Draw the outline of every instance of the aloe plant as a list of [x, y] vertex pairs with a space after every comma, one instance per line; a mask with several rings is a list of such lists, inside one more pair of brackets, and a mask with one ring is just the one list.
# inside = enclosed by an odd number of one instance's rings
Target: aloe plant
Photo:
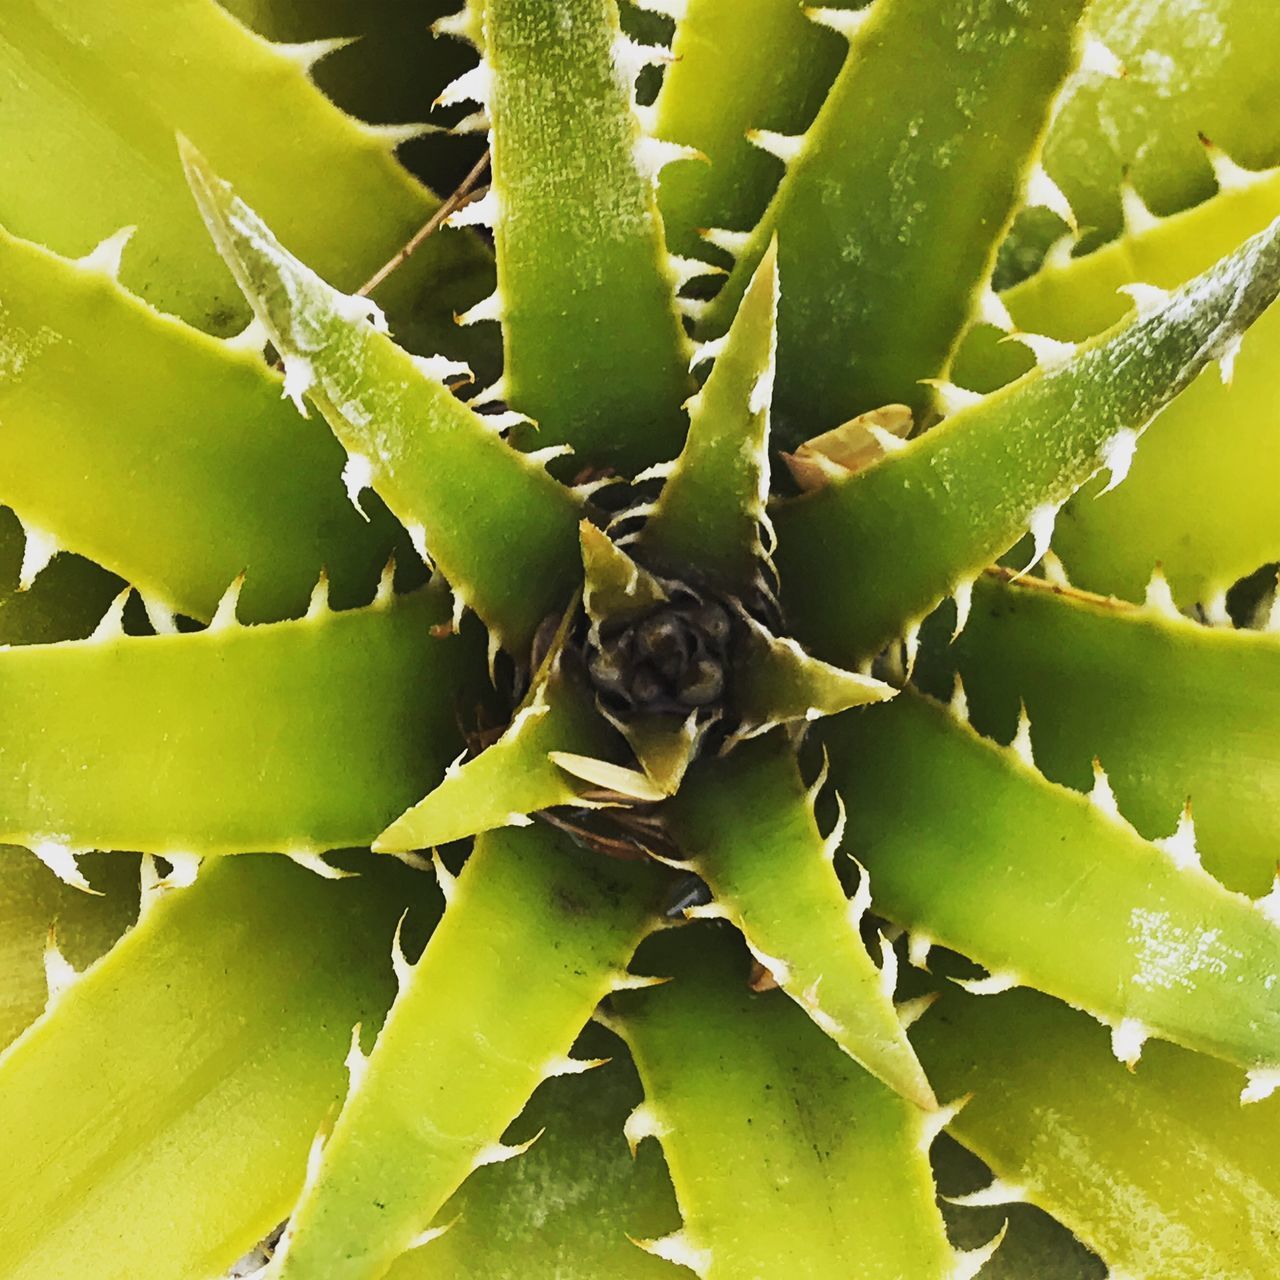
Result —
[[[17, 1280], [371, 1280], [384, 1276], [1016, 1277], [1263, 1278], [1274, 1274], [1280, 1186], [1280, 892], [1274, 884], [1280, 770], [1280, 540], [1269, 479], [1280, 267], [1279, 147], [1249, 107], [1280, 62], [1245, 0], [1197, 5], [1213, 32], [1146, 0], [886, 0], [816, 9], [774, 0], [475, 0], [435, 24], [443, 53], [380, 40], [321, 81], [344, 104], [391, 114], [436, 82], [445, 124], [364, 123], [338, 109], [309, 74], [343, 39], [269, 43], [313, 26], [277, 0], [169, 5], [10, 0], [0, 20], [0, 536], [0, 1150], [0, 1272]], [[487, 144], [488, 176], [442, 203], [393, 154], [435, 128], [432, 146]], [[402, 21], [390, 0], [345, 15], [385, 34]], [[1037, 263], [1051, 219], [1070, 237]], [[1187, 139], [1201, 110], [1216, 142]]]

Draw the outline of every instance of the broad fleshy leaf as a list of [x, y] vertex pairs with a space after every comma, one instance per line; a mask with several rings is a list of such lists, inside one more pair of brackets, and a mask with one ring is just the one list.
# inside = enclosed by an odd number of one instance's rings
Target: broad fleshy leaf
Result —
[[521, 1154], [500, 1141], [541, 1081], [565, 1069], [565, 1057], [599, 1001], [625, 978], [626, 966], [658, 907], [658, 881], [647, 864], [613, 862], [579, 850], [547, 826], [483, 834], [455, 885], [446, 881], [447, 909], [417, 965], [401, 971], [401, 989], [368, 1060], [353, 1054], [351, 1090], [268, 1275], [283, 1280], [375, 1280], [428, 1228], [441, 1207], [474, 1169]]
[[[1158, 431], [1143, 442], [1123, 483], [1108, 492], [1101, 477], [1086, 486], [1063, 510], [1053, 544], [1073, 580], [1089, 589], [1139, 600], [1157, 563], [1182, 607], [1218, 601], [1235, 580], [1280, 557], [1280, 524], [1275, 519], [1276, 495], [1280, 490], [1280, 414], [1273, 391], [1280, 368], [1280, 311], [1263, 316], [1238, 354], [1223, 371], [1207, 370], [1165, 412]], [[1051, 263], [1031, 279], [1001, 295], [1015, 326], [1065, 341], [1080, 341], [1116, 322], [1129, 303], [1120, 291], [1136, 286], [1138, 294], [1171, 288], [1280, 215], [1280, 172], [1235, 177], [1236, 184], [1193, 210], [1126, 231], [1116, 242], [1085, 257]], [[988, 330], [969, 343], [956, 376], [964, 385], [986, 390], [1025, 371], [1025, 353], [994, 345]]]
[[349, 456], [344, 474], [354, 500], [364, 487], [372, 487], [407, 528], [417, 550], [439, 566], [459, 601], [475, 610], [504, 646], [521, 657], [539, 623], [561, 604], [575, 582], [575, 541], [581, 498], [554, 480], [537, 460], [512, 448], [490, 423], [453, 396], [443, 380], [454, 365], [417, 359], [390, 340], [377, 308], [334, 289], [285, 250], [258, 216], [184, 143], [183, 153], [189, 181], [214, 240], [285, 362], [285, 389], [300, 402], [304, 394], [317, 405]]
[[1120, 813], [1150, 840], [1171, 836], [1188, 801], [1194, 818], [1194, 841], [1187, 852], [1231, 888], [1259, 896], [1271, 888], [1280, 840], [1280, 765], [1274, 746], [1280, 739], [1280, 635], [1206, 627], [1162, 612], [1050, 586], [1032, 578], [1013, 585], [1003, 573], [983, 576], [975, 586], [969, 623], [951, 645], [949, 610], [941, 610], [925, 627], [920, 680], [935, 693], [950, 692], [952, 669], [961, 672], [971, 721], [983, 734], [1007, 742], [1014, 738], [1022, 705], [1030, 715], [1037, 765], [1050, 779], [1086, 792], [1096, 783], [1093, 761], [1100, 762]]
[[696, 765], [665, 815], [685, 864], [709, 885], [714, 896], [708, 911], [731, 921], [742, 933], [756, 959], [834, 1042], [876, 1077], [921, 1108], [936, 1108], [936, 1101], [893, 1005], [896, 964], [887, 945], [882, 949], [886, 968], [876, 967], [859, 931], [871, 897], [868, 889], [849, 901], [832, 864], [842, 831], [823, 837], [787, 737], [778, 734], [740, 747], [724, 759]]
[[[847, 43], [836, 33], [809, 19], [801, 6], [789, 0], [687, 0], [676, 24], [672, 53], [654, 108], [655, 132], [660, 138], [695, 149], [707, 160], [676, 163], [663, 172], [658, 194], [669, 246], [677, 253], [712, 259], [701, 232], [715, 228], [742, 234], [758, 221], [777, 185], [780, 171], [776, 160], [747, 141], [750, 130], [765, 129], [789, 136], [810, 126], [847, 54]], [[832, 5], [832, 9], [861, 7], [851, 3]]]
[[844, 66], [813, 124], [798, 138], [755, 135], [788, 164], [775, 196], [702, 325], [707, 335], [723, 332], [773, 234], [778, 236], [783, 293], [779, 315], [779, 373], [774, 409], [782, 444], [789, 445], [891, 401], [927, 409], [932, 394], [919, 380], [940, 377], [990, 275], [996, 248], [1021, 198], [1054, 99], [1074, 62], [1082, 0], [1045, 0], [993, 5], [973, 0], [881, 0], [856, 27]]
[[449, 615], [439, 592], [428, 591], [369, 608], [256, 627], [219, 627], [190, 635], [118, 637], [0, 650], [0, 840], [61, 850], [130, 849], [166, 855], [274, 851], [302, 855], [367, 843], [437, 779], [459, 746], [458, 718], [469, 719], [484, 695], [483, 661], [472, 636], [431, 636]]
[[393, 928], [413, 883], [426, 905], [435, 898], [430, 880], [366, 856], [358, 878], [327, 882], [278, 857], [246, 857], [203, 868], [193, 887], [165, 894], [110, 953], [59, 997], [52, 1012], [35, 1023], [0, 1059], [0, 1137], [5, 1155], [0, 1176], [0, 1270], [13, 1280], [132, 1280], [142, 1275], [197, 1280], [220, 1274], [279, 1222], [302, 1182], [308, 1144], [341, 1091], [342, 1059], [354, 1022], [376, 1025], [394, 992], [389, 953]]
[[871, 657], [886, 642], [921, 620], [945, 596], [965, 587], [1030, 528], [1039, 554], [1047, 547], [1056, 511], [1086, 479], [1104, 467], [1123, 469], [1147, 424], [1214, 360], [1230, 356], [1248, 328], [1280, 293], [1280, 220], [1166, 299], [1076, 350], [1051, 344], [1042, 367], [956, 414], [871, 467], [778, 508], [773, 517], [780, 542], [775, 556], [789, 618], [797, 635], [824, 657], [845, 661]]
[[1267, 1280], [1275, 1271], [1275, 1224], [1280, 1218], [1280, 1165], [1275, 1140], [1280, 1098], [1241, 1107], [1239, 1073], [1224, 1064], [1168, 1045], [1153, 1045], [1135, 1073], [1124, 1070], [1108, 1050], [1106, 1033], [1083, 1016], [1031, 991], [981, 998], [948, 993], [920, 1020], [915, 1035], [929, 1068], [948, 1095], [972, 1094], [948, 1128], [996, 1171], [997, 1183], [975, 1196], [980, 1203], [1027, 1200], [1050, 1211], [1110, 1263], [1112, 1275], [1158, 1277], [1162, 1280]]
[[559, 0], [553, 14], [543, 0], [485, 0], [481, 64], [454, 90], [481, 102], [491, 120], [492, 186], [486, 215], [495, 235], [498, 293], [464, 319], [501, 319], [505, 354], [502, 388], [507, 401], [538, 424], [537, 440], [569, 444], [587, 464], [636, 470], [677, 452], [686, 426], [679, 407], [692, 389], [687, 370], [689, 352], [675, 304], [675, 277], [667, 259], [654, 190], [664, 147], [644, 133], [633, 109], [633, 79], [644, 57], [621, 34], [615, 0]]
[[838, 1050], [781, 991], [755, 995], [747, 985], [749, 959], [723, 927], [698, 925], [665, 934], [641, 955], [646, 966], [675, 976], [668, 985], [615, 998], [619, 1025], [638, 1066], [647, 1098], [628, 1123], [630, 1139], [660, 1138], [684, 1221], [680, 1231], [644, 1244], [651, 1252], [686, 1266], [704, 1280], [734, 1280], [747, 1275], [802, 1275], [819, 1280], [945, 1280], [956, 1263], [934, 1203], [924, 1113], [893, 1093]]
[[366, 603], [400, 531], [379, 503], [366, 516], [349, 503], [341, 481], [344, 455], [335, 440], [305, 424], [281, 398], [281, 381], [256, 354], [222, 342], [158, 313], [125, 291], [102, 268], [69, 261], [0, 232], [0, 298], [5, 346], [17, 353], [0, 379], [0, 499], [56, 546], [82, 554], [119, 574], [167, 610], [208, 620], [233, 579], [245, 575], [239, 603], [244, 621], [271, 621], [302, 612], [322, 570], [338, 607]]
[[1135, 1061], [1147, 1036], [1169, 1039], [1264, 1074], [1280, 1065], [1280, 925], [1257, 904], [1227, 890], [1172, 849], [1149, 844], [1099, 801], [1050, 783], [1026, 761], [1025, 752], [988, 742], [945, 708], [906, 690], [891, 703], [828, 721], [823, 737], [831, 752], [832, 778], [850, 810], [847, 847], [870, 872], [874, 910], [919, 935], [916, 944], [936, 942], [974, 959], [992, 973], [980, 991], [1032, 985], [1089, 1012], [1112, 1027], [1117, 1055]]
[[[326, 45], [274, 46], [248, 32], [214, 0], [170, 0], [161, 9], [145, 0], [118, 0], [86, 6], [74, 0], [11, 0], [0, 15], [0, 78], [11, 87], [0, 107], [0, 135], [9, 141], [0, 158], [0, 225], [69, 256], [84, 254], [125, 226], [139, 228], [122, 280], [157, 308], [224, 337], [242, 328], [250, 315], [201, 229], [172, 146], [179, 130], [243, 183], [246, 194], [308, 263], [346, 289], [355, 290], [398, 250], [438, 207], [436, 198], [401, 169], [393, 155], [397, 138], [345, 116], [309, 81], [308, 70]], [[466, 342], [449, 317], [483, 296], [493, 269], [483, 245], [466, 233], [446, 232], [431, 239], [378, 295], [420, 350], [457, 353]]]

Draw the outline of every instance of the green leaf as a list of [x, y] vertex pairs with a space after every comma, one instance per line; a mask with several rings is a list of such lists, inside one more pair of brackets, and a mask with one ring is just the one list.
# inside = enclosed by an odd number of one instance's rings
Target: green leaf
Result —
[[484, 418], [455, 398], [442, 381], [457, 365], [416, 359], [387, 337], [376, 307], [335, 290], [285, 250], [258, 216], [184, 143], [183, 152], [189, 180], [213, 238], [286, 363], [286, 390], [300, 400], [304, 393], [316, 404], [349, 455], [345, 475], [353, 494], [372, 486], [407, 528], [419, 552], [437, 563], [460, 601], [474, 609], [503, 644], [521, 657], [541, 620], [563, 604], [574, 583], [580, 498], [554, 480], [536, 460], [513, 449]]
[[1080, 347], [1046, 355], [1047, 365], [954, 415], [875, 465], [779, 508], [774, 519], [780, 541], [775, 560], [784, 583], [784, 602], [795, 633], [822, 656], [839, 660], [866, 658], [929, 612], [944, 595], [960, 590], [1031, 527], [1040, 553], [1047, 545], [1055, 512], [1085, 479], [1105, 466], [1121, 473], [1142, 430], [1213, 360], [1230, 355], [1245, 331], [1280, 292], [1280, 226], [1280, 220], [1157, 306]]
[[1051, 106], [1076, 57], [1076, 28], [1084, 0], [1030, 0], [1026, 3], [989, 5], [970, 0], [884, 0], [860, 23], [844, 66], [813, 125], [798, 139], [782, 139], [788, 168], [775, 196], [705, 320], [708, 334], [723, 331], [772, 235], [778, 234], [783, 293], [779, 315], [779, 377], [774, 407], [782, 443], [790, 445], [883, 403], [902, 402], [924, 411], [932, 396], [919, 380], [941, 376], [991, 271], [995, 250], [1020, 200]]
[[482, 835], [456, 886], [446, 883], [447, 910], [416, 967], [402, 971], [400, 991], [369, 1059], [357, 1059], [347, 1100], [269, 1274], [282, 1280], [356, 1280], [381, 1276], [427, 1226], [473, 1169], [520, 1154], [499, 1142], [541, 1081], [572, 1066], [564, 1058], [597, 1004], [625, 975], [625, 967], [657, 908], [657, 882], [649, 865], [611, 862], [577, 849], [542, 825]]
[[[123, 0], [87, 7], [74, 0], [13, 0], [0, 17], [0, 78], [11, 87], [0, 107], [0, 135], [9, 141], [0, 158], [0, 222], [12, 232], [74, 257], [126, 226], [138, 226], [137, 241], [122, 280], [158, 309], [220, 335], [233, 334], [249, 314], [206, 238], [185, 189], [172, 138], [179, 129], [241, 181], [248, 196], [305, 260], [346, 289], [356, 289], [401, 247], [437, 207], [437, 200], [396, 164], [395, 140], [342, 114], [310, 81], [306, 70], [322, 49], [271, 45], [248, 32], [212, 0], [174, 0], [159, 10], [147, 0]], [[450, 316], [482, 296], [493, 271], [482, 246], [468, 235], [448, 231], [431, 238], [379, 295], [418, 349], [458, 351], [460, 337]]]
[[852, 815], [846, 845], [870, 872], [874, 910], [920, 935], [916, 944], [935, 942], [959, 951], [992, 971], [988, 989], [1017, 984], [1037, 987], [1091, 1013], [1113, 1028], [1117, 1056], [1135, 1060], [1146, 1035], [1168, 1039], [1265, 1074], [1280, 1063], [1280, 925], [1253, 901], [1229, 892], [1185, 858], [1181, 844], [1162, 849], [1144, 841], [1102, 802], [1047, 782], [1018, 751], [985, 740], [943, 707], [905, 690], [892, 703], [831, 720], [823, 734], [831, 752], [832, 776]]
[[[1089, 13], [1089, 29], [1114, 61], [1110, 75], [1105, 68], [1082, 74], [1069, 86], [1046, 141], [1044, 165], [1069, 199], [1089, 246], [1114, 238], [1125, 224], [1122, 189], [1130, 182], [1150, 207], [1163, 215], [1195, 204], [1213, 194], [1214, 177], [1196, 134], [1206, 135], [1244, 166], [1260, 168], [1280, 160], [1280, 125], [1268, 109], [1268, 89], [1280, 74], [1280, 42], [1274, 37], [1269, 0], [1214, 0], [1210, 6], [1135, 3], [1131, 0], [1093, 0]], [[1040, 252], [1063, 232], [1060, 220], [1021, 220], [1009, 245], [1009, 265], [1024, 274], [1035, 266]]]
[[918, 1024], [916, 1039], [940, 1087], [952, 1094], [971, 1092], [973, 1097], [950, 1123], [950, 1131], [985, 1160], [1002, 1180], [987, 1199], [999, 1203], [1003, 1189], [1048, 1209], [1105, 1259], [1117, 1274], [1176, 1280], [1266, 1280], [1275, 1273], [1275, 1224], [1280, 1218], [1280, 1166], [1275, 1139], [1280, 1097], [1241, 1108], [1238, 1073], [1218, 1062], [1166, 1045], [1153, 1045], [1136, 1072], [1127, 1072], [1108, 1052], [1106, 1033], [1079, 1014], [1030, 991], [978, 999], [956, 992], [945, 996]]
[[951, 646], [946, 609], [926, 626], [922, 684], [939, 693], [955, 668], [962, 674], [971, 721], [983, 734], [1007, 742], [1015, 736], [1021, 702], [1030, 714], [1037, 766], [1052, 780], [1087, 792], [1094, 782], [1093, 759], [1101, 761], [1121, 814], [1150, 840], [1170, 836], [1189, 797], [1194, 816], [1195, 840], [1208, 871], [1232, 888], [1257, 896], [1271, 887], [1280, 839], [1280, 763], [1271, 745], [1280, 740], [1280, 635], [1210, 628], [1157, 611], [1050, 587], [1030, 578], [1015, 585], [991, 574], [976, 583], [969, 623]]
[[575, 1057], [603, 1062], [585, 1081], [573, 1076], [552, 1078], [539, 1086], [507, 1140], [511, 1143], [543, 1130], [536, 1144], [519, 1159], [477, 1170], [439, 1214], [439, 1225], [453, 1224], [440, 1239], [400, 1257], [389, 1273], [390, 1280], [469, 1280], [479, 1274], [489, 1280], [597, 1280], [604, 1276], [625, 1280], [680, 1280], [685, 1272], [636, 1248], [633, 1237], [660, 1234], [679, 1220], [672, 1191], [659, 1151], [647, 1146], [631, 1157], [623, 1130], [628, 1114], [642, 1099], [641, 1087], [623, 1046], [600, 1027], [588, 1026], [575, 1048]]
[[29, 852], [16, 848], [0, 848], [0, 1049], [8, 1044], [43, 1011], [49, 994], [44, 958], [51, 936], [60, 954], [76, 971], [81, 971], [105, 952], [136, 917], [138, 904], [138, 870], [136, 860], [118, 855], [90, 856], [79, 868], [94, 891], [89, 893], [61, 882]]
[[302, 612], [322, 570], [327, 572], [335, 604], [366, 603], [399, 531], [381, 507], [367, 517], [349, 504], [340, 478], [345, 456], [336, 442], [302, 422], [280, 398], [281, 383], [256, 354], [230, 346], [158, 313], [127, 293], [104, 270], [73, 263], [0, 232], [0, 300], [4, 344], [16, 353], [0, 383], [0, 499], [14, 508], [30, 528], [122, 575], [166, 609], [208, 620], [231, 581], [245, 574], [240, 608], [247, 621], [270, 621]]
[[793, 135], [810, 125], [842, 64], [848, 47], [837, 34], [808, 19], [800, 5], [790, 0], [689, 0], [676, 24], [671, 63], [666, 69], [655, 107], [655, 135], [698, 150], [708, 163], [677, 163], [663, 172], [658, 198], [670, 247], [680, 254], [708, 257], [708, 248], [698, 232], [709, 228], [746, 229], [760, 219], [779, 180], [778, 162], [748, 142], [748, 131], [760, 128]]
[[731, 935], [714, 926], [693, 926], [665, 934], [643, 956], [645, 964], [675, 976], [670, 984], [617, 998], [621, 1028], [639, 1068], [647, 1099], [627, 1126], [633, 1143], [654, 1135], [661, 1140], [684, 1219], [680, 1232], [646, 1244], [652, 1252], [687, 1266], [705, 1280], [733, 1280], [750, 1275], [930, 1280], [971, 1275], [973, 1270], [957, 1270], [934, 1203], [924, 1114], [872, 1078], [826, 1039], [798, 1008], [776, 991], [758, 997], [747, 987], [748, 965]]
[[665, 814], [685, 863], [713, 889], [713, 905], [703, 911], [729, 920], [741, 931], [756, 959], [839, 1047], [886, 1084], [920, 1107], [935, 1108], [936, 1101], [893, 1005], [897, 964], [887, 943], [881, 947], [887, 968], [877, 969], [858, 930], [871, 899], [868, 889], [851, 901], [846, 898], [832, 862], [844, 825], [823, 837], [787, 738], [775, 734], [739, 747], [726, 758], [697, 765]]
[[491, 119], [492, 185], [490, 208], [498, 265], [498, 293], [475, 317], [502, 319], [505, 359], [502, 396], [537, 422], [541, 441], [570, 444], [586, 463], [634, 471], [677, 452], [686, 427], [679, 407], [692, 389], [687, 372], [688, 348], [675, 306], [675, 278], [666, 258], [654, 187], [663, 152], [643, 134], [633, 110], [629, 47], [622, 42], [615, 0], [562, 0], [551, 23], [544, 0], [485, 0], [483, 61], [465, 87], [486, 106]]
[[741, 736], [753, 736], [762, 730], [781, 724], [808, 722], [856, 707], [889, 699], [896, 693], [892, 686], [871, 677], [847, 671], [810, 656], [790, 638], [774, 636], [752, 620], [746, 624], [752, 638], [735, 675], [734, 702], [742, 723]]
[[[248, 857], [203, 868], [194, 886], [166, 894], [104, 959], [58, 998], [54, 1013], [39, 1020], [0, 1058], [0, 1199], [10, 1211], [0, 1221], [0, 1269], [12, 1280], [133, 1280], [140, 1275], [197, 1280], [220, 1274], [282, 1219], [302, 1180], [308, 1143], [341, 1090], [342, 1057], [354, 1023], [376, 1024], [393, 993], [388, 943], [411, 876], [404, 868], [365, 858], [360, 878], [330, 884], [280, 858]], [[421, 896], [430, 902], [429, 883], [417, 877]]]
[[683, 450], [669, 467], [663, 489], [641, 532], [639, 546], [657, 564], [685, 575], [691, 565], [724, 591], [754, 594], [767, 550], [761, 538], [769, 485], [769, 404], [774, 384], [778, 287], [776, 245], [771, 245], [755, 274], [704, 387], [689, 402], [690, 426]]
[[469, 717], [483, 694], [483, 674], [472, 636], [433, 637], [428, 632], [449, 616], [437, 593], [426, 592], [363, 610], [318, 614], [296, 622], [156, 637], [119, 637], [0, 650], [0, 841], [37, 846], [207, 854], [266, 851], [306, 854], [367, 843], [436, 779], [458, 747], [457, 716]]
[[584, 797], [592, 790], [555, 763], [550, 755], [564, 752], [622, 763], [626, 746], [599, 713], [580, 675], [570, 668], [563, 647], [563, 628], [528, 694], [500, 739], [469, 760], [449, 766], [438, 787], [378, 836], [374, 851], [393, 852], [427, 848], [504, 826], [525, 825], [529, 814], [559, 806], [580, 806], [593, 803]]
[[[1263, 316], [1235, 361], [1229, 386], [1213, 371], [1206, 372], [1166, 411], [1158, 432], [1144, 442], [1124, 483], [1104, 496], [1100, 480], [1087, 485], [1066, 507], [1055, 533], [1054, 548], [1080, 586], [1138, 601], [1158, 562], [1181, 606], [1217, 601], [1235, 580], [1280, 557], [1280, 532], [1274, 519], [1275, 495], [1280, 484], [1280, 456], [1275, 448], [1280, 421], [1273, 390], [1280, 365], [1280, 312]], [[1280, 172], [1248, 178], [1191, 211], [1124, 233], [1118, 241], [1088, 256], [1054, 264], [1002, 296], [1016, 326], [1073, 342], [1100, 331], [1122, 316], [1127, 301], [1116, 291], [1132, 283], [1171, 288], [1280, 214]], [[956, 379], [984, 389], [1023, 371], [988, 341], [973, 341]]]

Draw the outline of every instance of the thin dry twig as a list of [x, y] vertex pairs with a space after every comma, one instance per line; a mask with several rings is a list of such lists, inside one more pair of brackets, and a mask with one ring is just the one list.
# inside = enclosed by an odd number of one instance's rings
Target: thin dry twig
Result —
[[358, 296], [366, 296], [379, 286], [413, 254], [440, 226], [449, 215], [483, 193], [472, 191], [489, 164], [490, 155], [487, 148], [483, 154], [455, 191], [445, 199], [429, 219], [401, 249], [370, 278], [358, 291]]

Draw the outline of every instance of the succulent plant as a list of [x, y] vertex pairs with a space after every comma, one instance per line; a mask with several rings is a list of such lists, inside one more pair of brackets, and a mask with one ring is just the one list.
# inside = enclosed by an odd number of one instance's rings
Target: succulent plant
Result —
[[[0, 1044], [0, 1273], [14, 1280], [373, 1280], [377, 1277], [781, 1277], [1264, 1280], [1280, 1251], [1280, 891], [1275, 878], [1280, 750], [1276, 375], [1280, 344], [1280, 132], [1267, 112], [1280, 74], [1264, 0], [884, 0], [807, 10], [788, 0], [472, 0], [431, 43], [392, 0], [296, 13], [283, 1], [8, 0], [0, 17], [0, 641]], [[430, 85], [446, 125], [368, 124], [338, 108], [402, 116]], [[447, 188], [471, 172], [444, 204], [402, 166], [396, 149]]]

